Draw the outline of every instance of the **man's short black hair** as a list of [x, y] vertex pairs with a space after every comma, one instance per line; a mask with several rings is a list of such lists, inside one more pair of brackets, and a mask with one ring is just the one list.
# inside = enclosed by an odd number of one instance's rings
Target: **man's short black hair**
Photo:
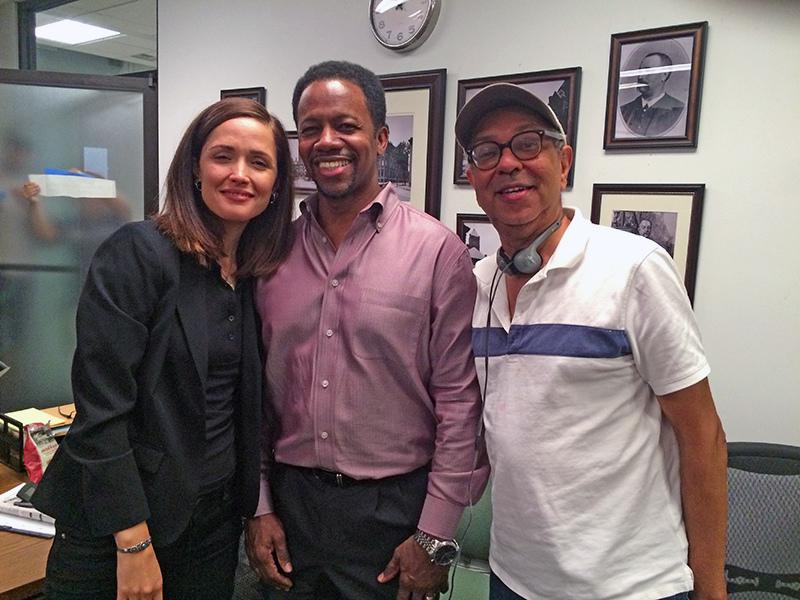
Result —
[[364, 94], [373, 124], [376, 130], [385, 125], [386, 115], [386, 109], [385, 94], [379, 78], [371, 71], [359, 65], [345, 61], [326, 61], [310, 67], [297, 82], [293, 93], [292, 104], [293, 116], [296, 124], [298, 120], [297, 110], [300, 98], [304, 90], [314, 82], [337, 79], [351, 82], [359, 87]]

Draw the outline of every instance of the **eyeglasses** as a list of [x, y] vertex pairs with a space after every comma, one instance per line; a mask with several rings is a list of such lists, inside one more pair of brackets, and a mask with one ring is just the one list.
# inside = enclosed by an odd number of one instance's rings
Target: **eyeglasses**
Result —
[[497, 166], [505, 148], [510, 148], [513, 155], [520, 160], [530, 160], [536, 157], [541, 151], [543, 144], [543, 138], [546, 136], [559, 141], [565, 141], [565, 137], [559, 132], [548, 130], [527, 130], [516, 134], [507, 143], [503, 144], [492, 141], [481, 142], [466, 150], [470, 164], [481, 170], [489, 170]]

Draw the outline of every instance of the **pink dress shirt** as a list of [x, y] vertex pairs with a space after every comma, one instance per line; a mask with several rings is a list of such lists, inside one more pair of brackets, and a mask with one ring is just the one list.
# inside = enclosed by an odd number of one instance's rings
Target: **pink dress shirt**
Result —
[[[482, 437], [478, 439], [481, 403], [471, 346], [471, 322], [476, 286], [467, 249], [441, 222], [401, 201], [389, 183], [357, 217], [339, 248], [335, 250], [316, 219], [316, 195], [302, 204], [302, 216], [294, 222], [294, 242], [288, 258], [270, 279], [258, 281], [256, 300], [262, 323], [272, 431], [265, 456], [272, 447], [276, 462], [339, 472], [357, 479], [374, 479], [407, 473], [430, 463], [428, 490], [418, 527], [435, 536], [453, 537], [464, 506], [480, 497], [489, 475]], [[265, 459], [258, 515], [272, 511], [268, 482], [269, 469]]]

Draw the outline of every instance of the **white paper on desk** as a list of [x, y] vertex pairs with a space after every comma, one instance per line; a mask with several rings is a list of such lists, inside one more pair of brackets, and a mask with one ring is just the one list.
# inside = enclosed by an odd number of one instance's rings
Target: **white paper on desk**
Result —
[[22, 483], [5, 492], [0, 495], [0, 513], [8, 515], [17, 516], [32, 520], [41, 522], [54, 523], [54, 518], [39, 511], [35, 508], [31, 506], [21, 506], [16, 503], [21, 501], [17, 494], [19, 490], [26, 484]]
[[41, 188], [40, 195], [45, 196], [59, 196], [81, 198], [116, 198], [116, 184], [114, 180], [101, 179], [81, 176], [61, 175], [48, 175], [30, 174], [28, 178], [30, 182], [35, 183]]
[[35, 521], [31, 519], [3, 513], [0, 513], [0, 531], [8, 531], [36, 536], [46, 538], [52, 538], [55, 534], [55, 524], [41, 521]]
[[41, 423], [45, 424], [49, 423], [51, 427], [62, 425], [67, 421], [63, 418], [54, 416], [36, 408], [30, 408], [9, 412], [4, 414], [18, 421], [24, 426], [34, 423]]

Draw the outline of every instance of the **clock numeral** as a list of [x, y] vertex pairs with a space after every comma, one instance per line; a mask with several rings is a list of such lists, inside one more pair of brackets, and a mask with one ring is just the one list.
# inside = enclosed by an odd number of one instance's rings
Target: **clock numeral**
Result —
[[386, 33], [387, 39], [391, 39], [392, 31], [393, 30], [386, 30]]
[[380, 29], [384, 29], [385, 27], [385, 22], [382, 20], [378, 22], [378, 28]]
[[416, 31], [416, 27], [412, 25], [408, 27], [408, 31], [409, 35], [413, 35], [415, 32]]
[[396, 38], [398, 42], [402, 41], [404, 38], [404, 34], [401, 32], [397, 34]]

